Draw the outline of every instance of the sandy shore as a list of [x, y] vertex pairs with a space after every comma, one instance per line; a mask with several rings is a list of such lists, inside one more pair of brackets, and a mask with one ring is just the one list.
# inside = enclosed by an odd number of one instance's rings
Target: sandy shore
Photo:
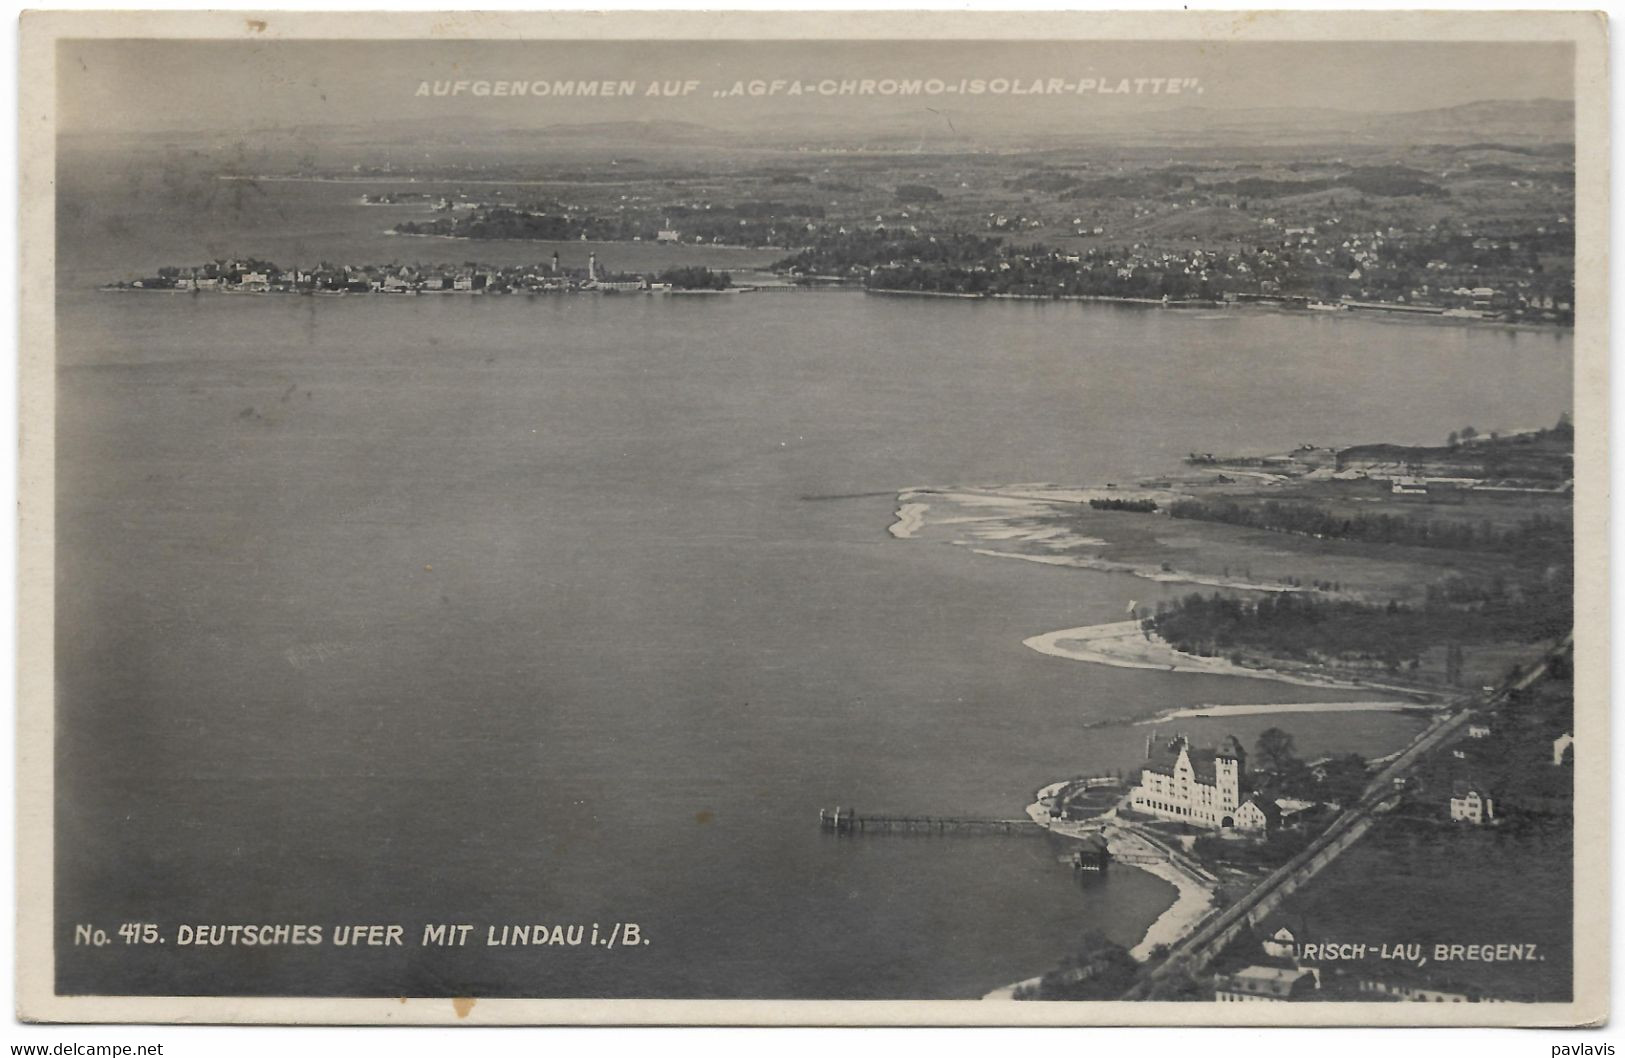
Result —
[[[1143, 963], [1159, 945], [1174, 945], [1195, 928], [1212, 911], [1214, 886], [1166, 860], [1156, 862], [1132, 865], [1174, 885], [1178, 893], [1176, 901], [1155, 920], [1137, 945], [1130, 950], [1130, 956]], [[1159, 851], [1121, 824], [1108, 827], [1106, 832], [1109, 843], [1114, 850], [1155, 852]]]
[[1099, 572], [1124, 573], [1152, 581], [1264, 592], [1297, 592], [1298, 586], [1255, 582], [1242, 578], [1160, 568], [1156, 565], [1105, 559], [1089, 552], [1110, 547], [1108, 540], [1082, 534], [1053, 520], [1056, 513], [1100, 499], [1146, 499], [1166, 506], [1181, 496], [1170, 490], [1139, 487], [1121, 488], [1068, 488], [1046, 483], [1021, 483], [1008, 485], [902, 489], [898, 494], [897, 520], [889, 530], [898, 539], [916, 538], [928, 529], [952, 526], [950, 542], [971, 548], [975, 554]]
[[897, 520], [888, 529], [892, 536], [899, 539], [908, 539], [925, 526], [924, 516], [930, 505], [919, 503], [905, 503], [898, 507], [895, 515]]
[[[1173, 945], [1189, 933], [1212, 911], [1215, 886], [1207, 879], [1197, 876], [1165, 858], [1146, 863], [1119, 863], [1118, 866], [1142, 870], [1173, 885], [1178, 893], [1174, 902], [1155, 919], [1129, 954], [1143, 963], [1159, 945]], [[1063, 781], [1051, 784], [1038, 791], [1034, 801], [1025, 810], [1030, 819], [1054, 833], [1072, 837], [1100, 834], [1105, 836], [1113, 853], [1144, 853], [1161, 856], [1163, 851], [1141, 836], [1133, 825], [1117, 820], [1114, 810], [1095, 820], [1076, 822], [1053, 820], [1043, 800], [1054, 795], [1068, 783]], [[1036, 985], [1042, 978], [1033, 977], [993, 990], [983, 996], [984, 1001], [1013, 1000], [1017, 989]]]
[[1384, 700], [1380, 701], [1297, 703], [1275, 703], [1191, 706], [1161, 712], [1150, 718], [1136, 722], [1137, 725], [1159, 724], [1178, 719], [1212, 718], [1289, 713], [1395, 712], [1416, 709], [1441, 709], [1449, 707], [1441, 703], [1424, 703], [1413, 701]]
[[[1051, 556], [977, 548], [974, 553], [990, 557], [1011, 558], [1111, 573], [1123, 573], [1161, 583], [1178, 583], [1209, 587], [1261, 592], [1292, 593], [1305, 590], [1295, 586], [1254, 582], [1234, 577], [1220, 577], [1110, 560], [1075, 556]], [[1107, 542], [1088, 538], [1076, 538], [1059, 542], [1065, 546], [1088, 545], [1100, 546]]]
[[1323, 677], [1294, 674], [1272, 669], [1240, 666], [1225, 658], [1190, 655], [1176, 650], [1154, 635], [1147, 635], [1138, 622], [1133, 620], [1061, 630], [1028, 638], [1023, 645], [1044, 654], [1067, 659], [1122, 667], [1274, 680], [1304, 686], [1370, 691], [1369, 685]]
[[[1198, 924], [1211, 910], [1214, 887], [1208, 879], [1200, 877], [1166, 859], [1146, 863], [1115, 863], [1144, 871], [1172, 884], [1178, 892], [1175, 902], [1154, 921], [1140, 941], [1129, 953], [1142, 963], [1158, 945], [1175, 943]], [[1029, 806], [1029, 816], [1055, 833], [1076, 837], [1098, 833], [1105, 837], [1114, 854], [1136, 853], [1162, 857], [1164, 851], [1140, 835], [1133, 825], [1117, 820], [1114, 810], [1096, 820], [1081, 823], [1049, 822], [1043, 805]], [[1033, 815], [1034, 807], [1042, 815]]]

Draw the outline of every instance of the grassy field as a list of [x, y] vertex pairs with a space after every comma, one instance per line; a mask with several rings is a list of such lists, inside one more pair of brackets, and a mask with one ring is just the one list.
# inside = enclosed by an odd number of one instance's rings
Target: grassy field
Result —
[[[1572, 515], [1572, 497], [1559, 493], [1458, 490], [1427, 496], [1396, 495], [1383, 482], [1244, 478], [1227, 482], [1158, 481], [1155, 488], [1123, 489], [1116, 495], [1123, 501], [1154, 499], [1163, 510], [1152, 513], [1059, 503], [1038, 520], [1090, 541], [1079, 550], [1094, 560], [1134, 568], [1153, 576], [1188, 579], [1204, 595], [1220, 589], [1309, 590], [1321, 599], [1350, 601], [1372, 607], [1432, 607], [1431, 590], [1453, 585], [1450, 606], [1470, 611], [1473, 606], [1520, 606], [1534, 618], [1533, 597], [1568, 578], [1573, 557], [1560, 543]], [[1530, 622], [1527, 638], [1518, 622], [1501, 621], [1493, 627], [1434, 610], [1426, 625], [1439, 640], [1407, 640], [1399, 656], [1369, 655], [1359, 650], [1324, 651], [1318, 659], [1282, 654], [1318, 663], [1347, 678], [1406, 683], [1433, 690], [1472, 689], [1496, 682], [1540, 653], [1553, 637]], [[1472, 529], [1466, 546], [1438, 546], [1451, 538], [1434, 535], [1435, 546], [1342, 537], [1321, 537], [1165, 513], [1185, 495], [1210, 509], [1319, 511], [1315, 521], [1372, 526], [1465, 525]], [[1234, 646], [1241, 663], [1269, 665], [1268, 646]], [[1497, 541], [1536, 520], [1542, 535], [1511, 546]], [[1446, 640], [1460, 645], [1459, 672], [1451, 679]]]
[[1347, 973], [1447, 990], [1479, 990], [1496, 997], [1532, 1001], [1567, 1001], [1572, 988], [1573, 904], [1572, 834], [1568, 825], [1493, 829], [1428, 820], [1387, 819], [1306, 888], [1286, 899], [1277, 918], [1307, 933], [1308, 941], [1420, 945], [1430, 958], [1436, 944], [1536, 944], [1537, 961], [1497, 962], [1458, 960], [1418, 967], [1402, 961], [1372, 958], [1344, 965]]

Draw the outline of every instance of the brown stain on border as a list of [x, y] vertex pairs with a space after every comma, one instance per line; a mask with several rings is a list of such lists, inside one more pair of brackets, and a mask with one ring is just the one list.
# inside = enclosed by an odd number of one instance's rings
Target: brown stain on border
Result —
[[453, 997], [452, 1002], [453, 1009], [458, 1019], [463, 1019], [467, 1018], [475, 1006], [477, 1001], [474, 997]]

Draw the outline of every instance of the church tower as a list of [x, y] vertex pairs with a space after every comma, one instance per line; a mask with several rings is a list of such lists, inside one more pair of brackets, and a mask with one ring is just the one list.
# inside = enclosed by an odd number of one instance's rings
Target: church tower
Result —
[[1246, 751], [1232, 734], [1221, 742], [1215, 755], [1215, 775], [1220, 810], [1226, 813], [1232, 813], [1240, 806], [1242, 787], [1245, 777], [1245, 767]]

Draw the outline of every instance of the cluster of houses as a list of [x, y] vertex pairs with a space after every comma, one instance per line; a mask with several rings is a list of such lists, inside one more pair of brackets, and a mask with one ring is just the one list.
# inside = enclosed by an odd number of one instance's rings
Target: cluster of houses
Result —
[[1265, 929], [1261, 946], [1263, 957], [1261, 964], [1250, 965], [1230, 973], [1217, 974], [1214, 978], [1214, 999], [1218, 1002], [1284, 1002], [1313, 998], [1319, 990], [1321, 982], [1319, 968], [1305, 968], [1298, 963], [1297, 933], [1287, 924]]
[[[1304, 280], [1322, 276], [1329, 280], [1348, 307], [1403, 309], [1452, 317], [1526, 319], [1562, 322], [1573, 320], [1573, 281], [1511, 263], [1488, 272], [1471, 263], [1431, 259], [1417, 272], [1397, 262], [1415, 238], [1438, 236], [1436, 229], [1414, 233], [1398, 230], [1348, 231], [1334, 215], [1319, 223], [1288, 224], [1268, 216], [1262, 223], [1281, 230], [1278, 238], [1229, 253], [1207, 248], [1176, 252], [1137, 242], [1108, 262], [1124, 280], [1142, 272], [1178, 272], [1202, 282], [1223, 287], [1229, 301], [1248, 296], [1289, 298], [1304, 287]], [[1519, 239], [1477, 239], [1472, 245], [1478, 250], [1522, 249]], [[1078, 236], [1101, 235], [1104, 229], [1078, 226], [1075, 218], [1073, 227]]]
[[[1280, 476], [1349, 483], [1366, 482], [1385, 484], [1392, 495], [1457, 498], [1466, 491], [1495, 492], [1571, 493], [1574, 489], [1566, 452], [1552, 447], [1536, 448], [1544, 432], [1531, 430], [1489, 434], [1484, 440], [1528, 441], [1531, 447], [1514, 450], [1521, 462], [1511, 466], [1495, 464], [1496, 449], [1472, 443], [1478, 435], [1469, 428], [1458, 445], [1453, 434], [1450, 446], [1432, 448], [1376, 443], [1336, 449], [1305, 443], [1292, 451], [1258, 456], [1238, 456], [1190, 451], [1184, 461], [1191, 466], [1263, 470]], [[1220, 483], [1233, 480], [1220, 475]]]
[[640, 275], [612, 276], [603, 272], [593, 254], [585, 270], [563, 268], [556, 252], [548, 263], [515, 266], [391, 264], [339, 265], [323, 263], [313, 267], [285, 269], [258, 259], [221, 259], [198, 266], [161, 268], [156, 276], [111, 285], [108, 289], [235, 293], [395, 294], [570, 292], [628, 292], [669, 290], [670, 286]]
[[[1297, 814], [1317, 807], [1311, 802], [1247, 794], [1246, 751], [1233, 736], [1226, 737], [1217, 748], [1197, 748], [1182, 734], [1159, 743], [1150, 738], [1138, 785], [1130, 792], [1129, 807], [1135, 813], [1202, 828], [1262, 836], [1274, 831]], [[1488, 721], [1474, 721], [1467, 726], [1467, 738], [1450, 750], [1453, 776], [1445, 808], [1449, 821], [1475, 826], [1495, 825], [1499, 818], [1495, 793], [1472, 769], [1474, 742], [1491, 738], [1494, 732]], [[1566, 731], [1552, 743], [1551, 764], [1558, 769], [1572, 765], [1574, 737]]]
[[1426, 987], [1397, 980], [1357, 973], [1337, 976], [1334, 980], [1323, 981], [1321, 967], [1311, 964], [1306, 965], [1300, 954], [1312, 949], [1305, 925], [1291, 925], [1280, 919], [1265, 919], [1262, 926], [1261, 956], [1256, 964], [1213, 976], [1214, 1001], [1219, 1002], [1284, 1002], [1317, 1000], [1446, 1003], [1483, 1003], [1500, 1001], [1482, 992]]
[[[1502, 820], [1495, 793], [1476, 767], [1480, 756], [1475, 750], [1475, 743], [1493, 737], [1494, 732], [1489, 722], [1475, 722], [1468, 725], [1468, 738], [1450, 749], [1453, 773], [1448, 804], [1448, 817], [1452, 822], [1475, 826], [1495, 826]], [[1516, 799], [1522, 809], [1545, 812], [1555, 810], [1562, 812], [1566, 809], [1565, 798], [1553, 797], [1544, 789], [1523, 790]], [[1575, 741], [1572, 733], [1565, 731], [1551, 742], [1550, 766], [1555, 769], [1572, 768]]]
[[[1446, 745], [1418, 774], [1394, 779], [1416, 819], [1433, 819], [1442, 827], [1486, 828], [1503, 823], [1503, 799], [1514, 816], [1572, 813], [1572, 770], [1575, 751], [1572, 718], [1561, 706], [1542, 713], [1527, 705], [1511, 715], [1503, 711], [1477, 712], [1467, 717], [1455, 742]], [[1228, 948], [1223, 967], [1212, 978], [1215, 1002], [1367, 1001], [1441, 1003], [1487, 1003], [1508, 1001], [1479, 985], [1415, 980], [1410, 970], [1425, 964], [1426, 946], [1408, 942], [1402, 954], [1389, 954], [1385, 945], [1381, 960], [1400, 959], [1400, 963], [1363, 962], [1380, 956], [1365, 953], [1366, 944], [1320, 944], [1305, 921], [1289, 921], [1279, 912], [1265, 912], [1252, 926], [1257, 948]], [[1174, 759], [1173, 774], [1178, 788], [1190, 790], [1178, 815], [1201, 823], [1213, 818], [1202, 806], [1232, 799], [1236, 789], [1228, 776], [1245, 774], [1239, 748], [1229, 739], [1214, 752], [1211, 789], [1203, 789], [1205, 755], [1170, 743], [1159, 756]], [[1159, 764], [1148, 787], [1167, 797], [1169, 770]], [[1498, 792], [1483, 778], [1496, 775], [1506, 788]], [[1235, 767], [1219, 768], [1216, 762], [1229, 758]], [[1329, 947], [1360, 949], [1326, 954]]]

